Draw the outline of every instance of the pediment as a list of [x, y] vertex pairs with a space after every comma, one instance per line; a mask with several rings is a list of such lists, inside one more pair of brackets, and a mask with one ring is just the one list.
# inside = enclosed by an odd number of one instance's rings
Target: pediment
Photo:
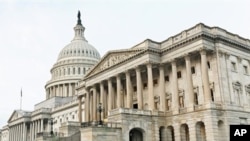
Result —
[[14, 110], [9, 119], [8, 122], [10, 122], [23, 117], [29, 115], [30, 112], [19, 110]]
[[15, 110], [10, 117], [8, 121], [9, 122], [13, 121], [21, 117], [21, 114], [16, 110]]
[[144, 50], [145, 49], [130, 49], [128, 50], [120, 50], [110, 51], [105, 55], [104, 56], [99, 63], [92, 68], [86, 76], [89, 76], [95, 74], [111, 67], [124, 61], [125, 61], [130, 58], [138, 54]]

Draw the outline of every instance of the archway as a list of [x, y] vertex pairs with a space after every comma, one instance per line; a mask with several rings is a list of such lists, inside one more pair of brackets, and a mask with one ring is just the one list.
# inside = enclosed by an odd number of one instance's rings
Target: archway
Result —
[[189, 133], [189, 129], [187, 124], [182, 124], [180, 128], [181, 137], [181, 141], [189, 141], [190, 140]]
[[129, 141], [143, 141], [143, 134], [140, 129], [135, 128], [133, 129], [129, 132]]
[[206, 141], [206, 133], [205, 126], [203, 122], [197, 122], [196, 125], [196, 139], [199, 141]]
[[167, 139], [166, 137], [167, 141], [175, 141], [174, 129], [173, 126], [168, 126], [167, 129]]

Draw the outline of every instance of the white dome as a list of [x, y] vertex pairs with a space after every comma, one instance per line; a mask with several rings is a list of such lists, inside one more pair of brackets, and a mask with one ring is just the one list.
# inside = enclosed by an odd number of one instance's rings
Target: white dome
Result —
[[61, 51], [58, 56], [57, 62], [54, 64], [51, 70], [51, 79], [47, 82], [45, 86], [47, 94], [46, 98], [48, 99], [56, 96], [63, 97], [73, 96], [77, 93], [75, 89], [77, 86], [78, 81], [82, 79], [90, 68], [91, 68], [96, 64], [97, 64], [100, 59], [100, 55], [98, 51], [91, 45], [88, 43], [84, 36], [84, 32], [85, 28], [82, 26], [80, 16], [80, 12], [78, 12], [78, 18], [77, 25], [74, 27], [75, 33], [74, 39], [72, 40], [70, 44], [66, 45]]
[[57, 62], [75, 58], [82, 59], [80, 58], [89, 59], [100, 59], [100, 55], [98, 51], [91, 45], [85, 40], [73, 40], [73, 41], [62, 49], [58, 57]]

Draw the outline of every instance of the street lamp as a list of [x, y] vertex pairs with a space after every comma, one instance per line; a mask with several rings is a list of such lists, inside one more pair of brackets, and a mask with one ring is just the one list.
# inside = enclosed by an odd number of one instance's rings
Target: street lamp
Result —
[[103, 103], [99, 103], [98, 106], [97, 111], [98, 109], [99, 115], [99, 125], [102, 125], [101, 112], [103, 111], [102, 104]]

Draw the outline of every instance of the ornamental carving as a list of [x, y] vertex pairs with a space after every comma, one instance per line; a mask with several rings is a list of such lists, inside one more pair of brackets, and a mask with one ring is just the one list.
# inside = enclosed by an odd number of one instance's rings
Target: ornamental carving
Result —
[[249, 84], [245, 86], [245, 89], [247, 93], [250, 93], [250, 84]]
[[236, 91], [236, 90], [240, 92], [241, 95], [242, 93], [242, 86], [240, 82], [236, 81], [237, 82], [233, 82], [233, 90]]
[[114, 65], [130, 57], [134, 55], [135, 54], [121, 54], [119, 55], [113, 55], [108, 57], [105, 61], [105, 62], [102, 63], [99, 69], [101, 70], [99, 71], [105, 70], [103, 69], [109, 68], [109, 67]]
[[99, 64], [94, 67], [92, 71], [89, 75], [98, 73], [99, 72], [111, 67], [121, 62], [125, 61], [125, 60], [134, 56], [139, 52], [142, 50], [125, 50], [127, 51], [115, 52], [111, 52], [104, 57], [99, 63]]

